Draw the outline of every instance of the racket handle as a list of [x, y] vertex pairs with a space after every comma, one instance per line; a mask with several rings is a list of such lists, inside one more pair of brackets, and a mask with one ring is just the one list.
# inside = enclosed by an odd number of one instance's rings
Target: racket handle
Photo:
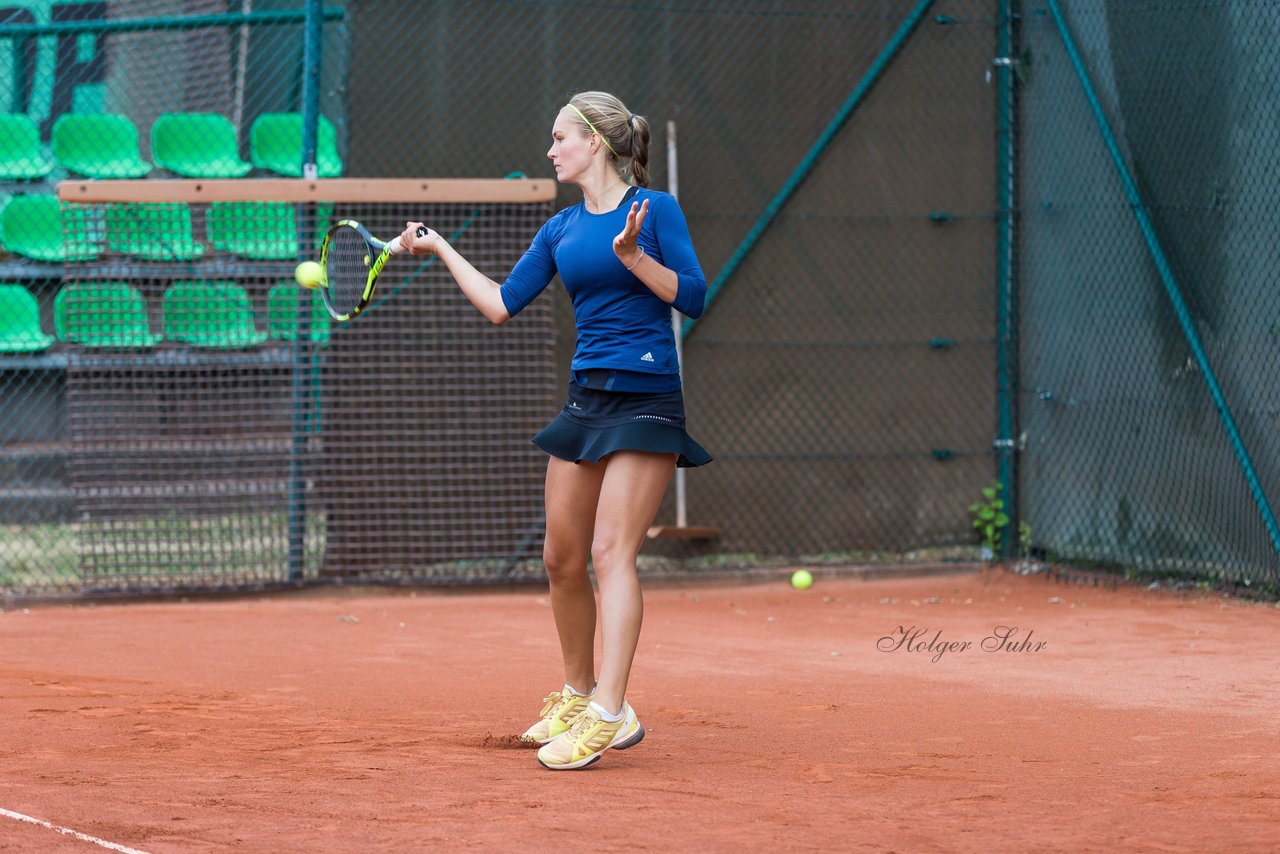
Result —
[[[408, 247], [404, 246], [401, 237], [396, 237], [393, 249], [393, 254], [398, 254], [407, 251]], [[421, 237], [427, 235], [428, 229], [424, 226], [419, 226], [416, 232], [417, 236]]]

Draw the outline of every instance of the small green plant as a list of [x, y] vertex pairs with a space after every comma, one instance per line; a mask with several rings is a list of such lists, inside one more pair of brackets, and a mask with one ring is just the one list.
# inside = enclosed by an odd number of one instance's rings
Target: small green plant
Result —
[[997, 481], [982, 489], [981, 494], [982, 498], [970, 505], [969, 511], [973, 518], [972, 526], [978, 532], [985, 553], [993, 556], [999, 552], [1004, 530], [1009, 524], [1010, 520], [1004, 509], [1004, 501], [999, 496], [1004, 485]]

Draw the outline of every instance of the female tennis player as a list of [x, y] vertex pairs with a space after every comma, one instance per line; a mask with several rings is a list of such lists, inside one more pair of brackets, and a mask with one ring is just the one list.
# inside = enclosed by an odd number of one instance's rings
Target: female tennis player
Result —
[[[646, 735], [625, 694], [642, 623], [643, 603], [635, 562], [675, 468], [706, 464], [712, 457], [686, 433], [682, 388], [670, 313], [672, 306], [691, 318], [702, 314], [707, 286], [681, 209], [672, 195], [647, 189], [650, 131], [646, 118], [630, 113], [618, 97], [598, 91], [573, 95], [555, 118], [549, 152], [558, 180], [582, 190], [583, 202], [563, 209], [546, 222], [505, 281], [500, 285], [476, 270], [433, 229], [417, 237], [418, 222], [409, 222], [401, 238], [414, 254], [438, 254], [470, 301], [494, 324], [504, 323], [536, 298], [558, 272], [574, 305], [577, 342], [565, 406], [532, 441], [550, 455], [545, 482], [546, 526], [544, 556], [552, 607], [563, 656], [565, 685], [545, 698], [540, 718], [521, 738], [540, 745], [539, 763], [554, 771], [583, 768], [600, 759], [605, 750], [631, 748]], [[593, 645], [598, 622], [602, 636], [598, 680]], [[599, 606], [587, 571], [590, 558], [599, 588]]]

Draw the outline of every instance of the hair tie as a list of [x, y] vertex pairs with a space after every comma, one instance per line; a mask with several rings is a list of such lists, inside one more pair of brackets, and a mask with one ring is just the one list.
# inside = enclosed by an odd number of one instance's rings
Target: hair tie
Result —
[[594, 133], [599, 136], [603, 143], [614, 156], [618, 157], [617, 153], [604, 135], [600, 133], [592, 123], [576, 105], [570, 103], [566, 105], [573, 109]]

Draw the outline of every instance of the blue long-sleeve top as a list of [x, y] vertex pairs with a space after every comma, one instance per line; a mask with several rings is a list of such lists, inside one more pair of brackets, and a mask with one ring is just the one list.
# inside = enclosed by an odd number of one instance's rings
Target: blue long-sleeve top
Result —
[[[703, 308], [708, 285], [696, 257], [684, 215], [675, 198], [667, 193], [643, 188], [616, 209], [598, 215], [586, 211], [585, 202], [563, 209], [544, 224], [499, 291], [509, 315], [513, 317], [540, 294], [558, 272], [573, 303], [578, 342], [570, 369], [575, 373], [599, 369], [619, 372], [619, 376], [651, 375], [652, 383], [639, 376], [615, 386], [618, 390], [655, 390], [662, 387], [679, 388], [679, 369], [670, 312], [672, 306], [687, 316], [698, 318]], [[637, 241], [645, 253], [677, 274], [678, 288], [674, 303], [665, 303], [623, 265], [613, 251], [612, 239], [623, 230], [631, 203], [649, 200], [649, 208]]]

